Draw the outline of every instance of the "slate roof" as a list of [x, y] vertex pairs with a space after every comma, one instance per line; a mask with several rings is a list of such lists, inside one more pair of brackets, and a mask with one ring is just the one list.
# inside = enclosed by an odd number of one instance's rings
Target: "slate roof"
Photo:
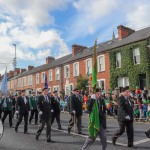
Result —
[[[97, 53], [102, 53], [106, 51], [108, 51], [112, 49], [126, 45], [132, 43], [140, 41], [145, 39], [149, 37], [150, 37], [150, 27], [149, 27], [136, 31], [128, 36], [121, 40], [117, 40], [119, 39], [117, 38], [113, 40], [110, 40], [97, 45]], [[25, 76], [36, 73], [37, 72], [43, 71], [48, 69], [53, 68], [60, 65], [65, 64], [76, 61], [83, 58], [92, 56], [93, 52], [93, 47], [89, 47], [91, 48], [86, 48], [82, 50], [77, 54], [74, 56], [72, 56], [72, 53], [63, 57], [57, 59], [48, 64], [45, 64], [34, 68], [28, 71], [25, 71], [25, 72], [18, 75], [17, 78]]]

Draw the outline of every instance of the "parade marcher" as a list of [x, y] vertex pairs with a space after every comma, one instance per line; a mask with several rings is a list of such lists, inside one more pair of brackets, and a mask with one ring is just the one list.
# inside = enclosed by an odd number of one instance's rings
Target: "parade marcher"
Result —
[[81, 127], [82, 123], [82, 99], [80, 95], [79, 96], [79, 92], [80, 92], [78, 88], [75, 88], [74, 91], [74, 93], [71, 97], [71, 109], [70, 107], [71, 111], [71, 115], [72, 119], [71, 120], [73, 121], [69, 122], [68, 131], [69, 134], [71, 130], [71, 129], [74, 125], [75, 121], [74, 123], [75, 118], [74, 117], [78, 118], [77, 119], [77, 124], [78, 134], [82, 134], [82, 125]]
[[51, 123], [52, 125], [55, 119], [55, 117], [58, 125], [58, 130], [62, 130], [61, 124], [60, 121], [60, 111], [61, 113], [60, 106], [60, 98], [58, 96], [58, 92], [56, 91], [53, 92], [53, 97], [51, 98], [53, 107], [53, 111], [54, 111], [52, 115], [52, 118]]
[[28, 117], [30, 109], [29, 100], [27, 96], [26, 95], [26, 91], [24, 90], [22, 90], [21, 95], [22, 96], [18, 97], [16, 105], [16, 114], [19, 114], [19, 118], [17, 122], [15, 127], [15, 131], [18, 132], [18, 127], [22, 121], [22, 120], [24, 116], [24, 134], [29, 134], [28, 131]]
[[4, 104], [5, 102], [5, 106], [3, 108], [4, 114], [2, 118], [2, 119], [3, 124], [6, 118], [8, 114], [9, 116], [9, 121], [10, 127], [13, 127], [12, 118], [12, 101], [13, 101], [11, 96], [9, 92], [7, 92], [6, 95], [6, 97], [4, 98], [2, 103]]
[[126, 90], [124, 89], [123, 95], [119, 97], [118, 102], [118, 121], [120, 129], [116, 131], [112, 139], [112, 143], [115, 145], [116, 145], [116, 141], [118, 137], [120, 137], [125, 131], [125, 127], [126, 129], [126, 130], [128, 138], [128, 147], [132, 147], [134, 146], [133, 144], [134, 138], [133, 121], [133, 104], [131, 100], [130, 99], [130, 94], [129, 90]]
[[40, 135], [45, 125], [46, 122], [46, 134], [47, 142], [49, 142], [53, 143], [54, 141], [51, 140], [51, 100], [49, 96], [46, 94], [48, 94], [48, 90], [47, 88], [43, 88], [43, 90], [42, 91], [43, 93], [40, 97], [39, 95], [38, 106], [39, 115], [41, 116], [40, 120], [41, 118], [41, 123], [37, 132], [36, 137], [37, 142], [38, 140]]
[[33, 117], [35, 113], [35, 126], [38, 122], [38, 112], [37, 108], [38, 98], [36, 96], [34, 91], [32, 92], [32, 96], [30, 96], [29, 101], [31, 113], [29, 120], [30, 125], [33, 118]]
[[106, 107], [105, 102], [103, 98], [100, 94], [100, 91], [97, 87], [95, 94], [91, 96], [91, 99], [87, 101], [87, 108], [90, 114], [89, 123], [89, 125], [88, 126], [90, 135], [89, 136], [81, 149], [82, 150], [88, 150], [91, 145], [95, 140], [98, 135], [99, 135], [101, 142], [102, 148], [100, 149], [105, 150], [106, 150], [107, 146], [106, 128]]

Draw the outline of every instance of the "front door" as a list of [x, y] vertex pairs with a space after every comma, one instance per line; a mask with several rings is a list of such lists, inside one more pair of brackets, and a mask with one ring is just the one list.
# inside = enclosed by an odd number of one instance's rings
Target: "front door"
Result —
[[139, 82], [141, 91], [142, 89], [143, 91], [145, 86], [146, 88], [146, 74], [140, 74], [139, 77]]

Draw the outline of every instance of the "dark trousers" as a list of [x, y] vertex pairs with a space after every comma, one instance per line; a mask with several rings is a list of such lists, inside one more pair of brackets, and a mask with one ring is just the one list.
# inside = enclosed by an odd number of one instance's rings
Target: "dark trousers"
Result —
[[37, 132], [37, 136], [41, 136], [40, 135], [45, 125], [45, 122], [47, 127], [46, 130], [46, 136], [48, 140], [51, 140], [51, 118], [50, 117], [46, 118], [42, 118], [41, 116], [41, 122], [39, 128]]
[[18, 128], [18, 127], [22, 121], [22, 120], [24, 116], [24, 133], [26, 133], [28, 129], [28, 113], [22, 114], [23, 113], [19, 113], [19, 118], [16, 125], [16, 128]]
[[35, 124], [37, 124], [38, 120], [38, 110], [37, 109], [33, 109], [32, 111], [31, 109], [31, 113], [29, 121], [31, 123], [32, 120], [35, 113]]
[[4, 114], [2, 118], [2, 119], [3, 124], [6, 118], [8, 114], [9, 116], [9, 123], [11, 128], [12, 124], [12, 111], [4, 111]]
[[[81, 132], [82, 132], [82, 127], [81, 129], [82, 121], [82, 116], [76, 116], [77, 121], [77, 125], [78, 133]], [[74, 119], [75, 121], [74, 116], [74, 114], [71, 114], [71, 119], [69, 120], [69, 124], [68, 128], [71, 129], [74, 125]]]
[[119, 121], [119, 123], [118, 121], [120, 129], [116, 131], [113, 138], [117, 139], [119, 137], [125, 132], [125, 127], [126, 129], [128, 140], [128, 145], [133, 145], [134, 138], [134, 134], [133, 123], [132, 121], [128, 121], [124, 122]]
[[14, 117], [15, 111], [15, 107], [13, 107], [12, 113], [12, 117]]
[[0, 109], [0, 120], [2, 116], [2, 109]]
[[58, 113], [55, 112], [53, 113], [52, 114], [52, 118], [51, 123], [52, 125], [56, 117], [57, 125], [58, 123], [58, 128], [61, 128], [60, 117], [60, 112], [56, 112]]

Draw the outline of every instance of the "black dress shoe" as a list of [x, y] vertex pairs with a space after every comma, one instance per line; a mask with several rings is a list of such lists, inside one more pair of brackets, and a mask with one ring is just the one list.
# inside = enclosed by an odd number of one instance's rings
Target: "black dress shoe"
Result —
[[18, 132], [18, 127], [15, 127], [15, 131]]
[[116, 140], [117, 140], [114, 136], [112, 139], [112, 144], [115, 145], [116, 145]]
[[62, 130], [64, 129], [60, 127], [59, 129], [58, 127], [58, 130]]
[[39, 139], [39, 135], [36, 135], [36, 141], [40, 140]]
[[24, 132], [24, 134], [29, 134], [29, 132]]
[[47, 142], [54, 143], [56, 143], [50, 139], [47, 139]]
[[83, 133], [82, 132], [78, 132], [78, 134], [82, 135]]
[[14, 126], [12, 125], [10, 125], [10, 128], [14, 128]]
[[148, 139], [149, 138], [150, 138], [149, 134], [146, 132], [145, 133]]

